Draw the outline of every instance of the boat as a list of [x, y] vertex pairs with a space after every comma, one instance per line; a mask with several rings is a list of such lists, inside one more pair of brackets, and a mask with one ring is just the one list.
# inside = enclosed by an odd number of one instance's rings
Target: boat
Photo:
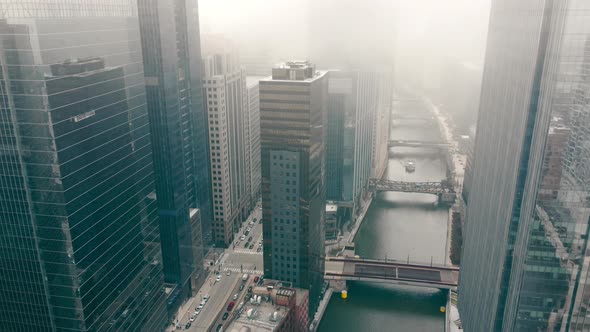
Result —
[[412, 161], [408, 161], [405, 165], [405, 170], [410, 173], [415, 171], [415, 163]]

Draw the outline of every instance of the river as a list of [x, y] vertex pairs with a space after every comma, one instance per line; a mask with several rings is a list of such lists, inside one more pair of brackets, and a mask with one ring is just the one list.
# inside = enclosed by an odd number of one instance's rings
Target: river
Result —
[[[435, 206], [436, 196], [424, 194], [382, 193], [373, 200], [355, 240], [357, 255], [367, 258], [406, 260], [421, 262], [444, 264], [446, 241], [448, 212], [447, 208]], [[319, 327], [319, 332], [354, 331], [444, 331], [445, 315], [439, 312], [439, 308], [446, 303], [445, 293], [435, 289], [418, 288], [359, 282], [349, 282], [348, 299], [344, 300], [337, 293], [332, 297]], [[390, 156], [387, 177], [393, 180], [416, 181], [439, 181], [445, 177], [446, 167], [444, 160], [440, 157], [425, 150], [406, 148], [395, 148], [395, 155]], [[420, 129], [406, 122], [392, 128], [391, 139], [422, 140], [436, 140], [440, 137], [435, 130]], [[416, 171], [412, 173], [405, 172], [404, 163], [412, 159], [416, 164]]]

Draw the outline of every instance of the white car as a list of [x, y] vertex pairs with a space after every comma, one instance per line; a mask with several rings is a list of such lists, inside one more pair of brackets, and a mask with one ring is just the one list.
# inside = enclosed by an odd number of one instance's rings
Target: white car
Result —
[[217, 282], [221, 280], [221, 275], [217, 275], [216, 280]]
[[231, 275], [231, 271], [229, 269], [226, 273], [227, 276], [230, 276]]
[[203, 306], [201, 303], [197, 308], [196, 310], [200, 310], [204, 307]]
[[208, 301], [210, 297], [209, 294], [206, 294], [203, 298], [203, 299], [206, 303]]
[[196, 311], [195, 309], [194, 315], [196, 316], [200, 314], [200, 310], [198, 308]]
[[195, 316], [193, 316], [195, 315], [191, 316], [189, 320], [191, 323], [195, 321]]
[[243, 235], [240, 237], [240, 240], [243, 240], [241, 241], [245, 240], [246, 237]]

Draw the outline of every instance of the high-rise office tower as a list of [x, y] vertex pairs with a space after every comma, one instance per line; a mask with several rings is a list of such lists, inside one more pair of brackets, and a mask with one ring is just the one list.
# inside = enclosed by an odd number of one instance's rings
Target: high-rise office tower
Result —
[[156, 202], [153, 200], [154, 180], [139, 38], [136, 6], [127, 1], [99, 1], [85, 0], [62, 2], [35, 1], [0, 3], [0, 11], [4, 16], [0, 24], [0, 201], [0, 329], [6, 331], [157, 331], [166, 326], [166, 309]]
[[247, 148], [249, 152], [251, 164], [250, 173], [251, 204], [253, 208], [260, 198], [261, 192], [261, 178], [260, 131], [260, 111], [259, 88], [259, 83], [260, 77], [247, 77], [248, 114], [248, 118], [247, 133], [249, 144]]
[[373, 132], [375, 120], [379, 107], [378, 101], [379, 85], [379, 73], [372, 71], [331, 71], [328, 80], [328, 106], [327, 173], [327, 199], [350, 202], [352, 206], [352, 215], [355, 214], [371, 175], [373, 155]]
[[272, 69], [272, 78], [260, 80], [260, 101], [263, 225], [264, 250], [263, 255], [265, 277], [291, 282], [297, 287], [310, 289], [310, 314], [317, 309], [324, 271], [324, 239], [323, 228], [325, 209], [325, 133], [327, 98], [327, 72], [316, 71], [315, 66], [307, 62], [288, 62]]
[[470, 191], [459, 287], [459, 308], [465, 330], [480, 331], [587, 331], [590, 327], [587, 311], [590, 295], [588, 284], [590, 254], [587, 250], [590, 215], [590, 169], [589, 96], [590, 86], [588, 81], [590, 26], [590, 4], [586, 1], [519, 1], [493, 0], [475, 149], [472, 186]]
[[246, 87], [246, 73], [240, 66], [238, 54], [234, 46], [227, 40], [219, 36], [207, 36], [204, 40], [202, 65], [204, 98], [208, 116], [208, 128], [211, 166], [213, 214], [213, 237], [216, 244], [226, 247], [232, 243], [236, 232], [238, 231], [242, 221], [246, 219], [251, 206], [250, 196], [251, 192], [250, 171], [251, 165], [248, 136], [248, 103]]
[[[369, 0], [362, 2], [351, 0], [325, 0], [321, 1], [309, 0], [309, 48], [310, 60], [320, 67], [346, 71], [357, 72], [362, 75], [377, 73], [379, 81], [377, 91], [378, 106], [371, 132], [373, 136], [370, 146], [373, 150], [371, 153], [372, 177], [380, 178], [385, 172], [389, 158], [388, 151], [388, 141], [390, 132], [391, 112], [393, 93], [393, 82], [396, 29], [396, 12], [394, 2], [379, 0]], [[367, 25], [350, 24], [357, 16], [371, 17], [371, 24]], [[327, 23], [325, 19], [328, 12], [331, 20]], [[330, 172], [339, 172], [339, 169], [330, 169]], [[328, 188], [329, 193], [334, 188]]]
[[[138, 5], [147, 103], [152, 141], [156, 191], [159, 210], [165, 282], [172, 285], [174, 297], [169, 302], [181, 301], [195, 289], [194, 283], [199, 279], [203, 270], [202, 259], [194, 256], [195, 252], [203, 252], [203, 247], [195, 251], [193, 238], [200, 236], [194, 233], [208, 233], [210, 216], [209, 164], [206, 117], [203, 107], [200, 60], [200, 41], [197, 2], [192, 0], [139, 0]], [[202, 223], [192, 221], [198, 215]], [[192, 213], [194, 209], [199, 209], [199, 213]], [[202, 225], [202, 230], [196, 229]]]

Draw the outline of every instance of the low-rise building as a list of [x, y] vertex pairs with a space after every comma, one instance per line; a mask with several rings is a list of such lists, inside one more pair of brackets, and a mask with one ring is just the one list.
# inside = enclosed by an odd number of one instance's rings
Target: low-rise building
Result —
[[338, 208], [337, 204], [332, 204], [328, 203], [326, 205], [325, 228], [325, 240], [333, 240], [337, 239], [339, 227]]
[[271, 280], [267, 280], [263, 286], [257, 286], [252, 289], [252, 298], [239, 309], [239, 313], [236, 319], [232, 321], [225, 331], [234, 332], [303, 332], [309, 330], [309, 317], [308, 312], [309, 294], [307, 290], [282, 286], [281, 282]]

